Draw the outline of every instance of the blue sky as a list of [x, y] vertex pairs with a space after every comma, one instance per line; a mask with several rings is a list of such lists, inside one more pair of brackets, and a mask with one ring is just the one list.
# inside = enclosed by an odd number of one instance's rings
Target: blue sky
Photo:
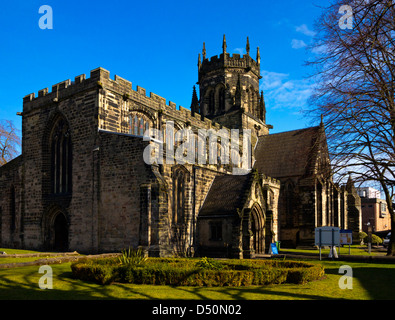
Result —
[[[15, 0], [2, 3], [0, 14], [1, 47], [0, 56], [2, 75], [0, 79], [0, 119], [12, 119], [17, 127], [21, 129], [21, 119], [15, 113], [22, 110], [22, 97], [47, 87], [51, 90], [52, 85], [81, 74], [89, 75], [90, 71], [100, 66], [110, 71], [112, 78], [116, 74], [132, 82], [135, 90], [137, 85], [189, 109], [192, 93], [192, 86], [197, 82], [197, 58], [202, 49], [202, 42], [206, 43], [207, 57], [222, 53], [222, 36], [226, 34], [228, 53], [245, 53], [246, 36], [250, 38], [251, 54], [255, 58], [256, 47], [260, 47], [262, 76], [261, 87], [265, 95], [267, 110], [267, 122], [274, 126], [272, 133], [302, 128], [311, 125], [300, 113], [311, 91], [311, 86], [305, 78], [309, 71], [303, 65], [307, 57], [305, 46], [312, 41], [314, 20], [319, 17], [321, 10], [318, 6], [329, 3], [323, 0], [237, 1], [173, 1], [129, 1], [121, 0], [103, 1]], [[43, 5], [50, 5], [53, 11], [53, 29], [39, 29], [40, 14], [38, 9]]]

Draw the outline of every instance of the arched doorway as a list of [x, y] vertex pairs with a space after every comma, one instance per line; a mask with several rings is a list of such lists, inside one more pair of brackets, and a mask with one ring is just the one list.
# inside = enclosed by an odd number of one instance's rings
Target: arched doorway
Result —
[[63, 252], [68, 250], [68, 223], [63, 213], [58, 213], [55, 217], [53, 224], [54, 237], [53, 241], [53, 246], [55, 251], [63, 251]]
[[257, 254], [263, 254], [265, 251], [265, 219], [264, 214], [260, 206], [256, 205], [252, 208], [251, 213], [251, 223], [252, 243], [252, 247], [254, 250], [256, 255]]
[[44, 247], [46, 250], [63, 251], [68, 251], [69, 247], [69, 224], [66, 215], [63, 210], [56, 206], [48, 210], [48, 214], [44, 215], [43, 222], [43, 233]]

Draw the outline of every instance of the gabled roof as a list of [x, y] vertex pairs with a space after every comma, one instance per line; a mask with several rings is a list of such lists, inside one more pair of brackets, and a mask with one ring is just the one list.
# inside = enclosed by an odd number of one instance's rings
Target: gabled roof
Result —
[[19, 156], [0, 166], [0, 171], [11, 170], [12, 170], [17, 167], [21, 165], [23, 160], [22, 155], [19, 155]]
[[326, 142], [323, 127], [318, 126], [263, 136], [260, 136], [255, 150], [255, 162], [254, 167], [259, 172], [274, 178], [278, 178], [296, 176], [307, 176], [313, 174], [319, 149], [326, 146]]
[[229, 175], [217, 176], [214, 180], [199, 213], [199, 217], [218, 215], [229, 215], [236, 214], [238, 209], [242, 209], [246, 198], [245, 197], [250, 190], [252, 182], [252, 173], [245, 175]]

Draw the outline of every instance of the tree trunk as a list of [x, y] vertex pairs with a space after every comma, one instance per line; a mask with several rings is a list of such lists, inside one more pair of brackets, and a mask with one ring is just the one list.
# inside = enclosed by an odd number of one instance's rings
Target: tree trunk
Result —
[[[395, 217], [392, 199], [392, 194], [386, 184], [386, 181], [382, 180], [380, 182], [384, 192], [388, 210], [391, 218], [391, 230], [395, 230]], [[388, 244], [387, 255], [390, 256], [395, 256], [395, 236], [394, 232], [391, 232], [391, 236], [389, 246]]]
[[395, 231], [394, 233], [395, 227], [395, 217], [392, 206], [391, 205], [392, 213], [390, 210], [391, 220], [391, 233], [390, 242], [388, 246], [387, 255], [390, 256], [395, 256]]
[[390, 242], [388, 246], [387, 255], [390, 256], [395, 256], [395, 233], [393, 232], [395, 229], [395, 215], [394, 213], [392, 199], [387, 199], [387, 204], [391, 219], [391, 233]]

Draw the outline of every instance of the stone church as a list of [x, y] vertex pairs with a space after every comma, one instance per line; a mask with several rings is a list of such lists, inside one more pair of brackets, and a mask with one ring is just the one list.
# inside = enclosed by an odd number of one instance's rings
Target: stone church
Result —
[[[250, 45], [247, 37], [246, 55], [228, 54], [224, 35], [221, 55], [206, 58], [205, 44], [198, 58], [198, 76], [199, 96], [193, 86], [191, 108], [186, 109], [140, 87], [132, 88], [132, 83], [116, 75], [111, 80], [109, 71], [99, 68], [91, 71], [89, 78], [84, 74], [41, 90], [23, 97], [22, 126], [22, 154], [0, 168], [0, 246], [44, 250], [76, 250], [80, 252], [103, 252], [118, 251], [130, 246], [143, 248], [151, 256], [192, 255], [244, 258], [250, 258], [267, 252], [271, 243], [281, 241], [283, 247], [314, 243], [314, 227], [328, 225], [351, 229], [356, 233], [361, 229], [360, 200], [351, 181], [344, 187], [333, 183], [323, 123], [316, 127], [274, 134], [268, 134], [273, 127], [266, 122], [266, 108], [263, 94], [259, 89], [261, 59], [258, 47], [255, 60], [250, 54]], [[162, 133], [170, 123], [176, 132], [185, 129], [197, 136], [200, 131], [211, 132], [205, 139], [213, 139], [219, 145], [210, 161], [179, 161], [172, 149], [176, 143], [192, 141], [189, 136], [165, 133], [160, 138], [147, 135], [153, 128]], [[251, 153], [246, 152], [241, 142], [230, 149], [222, 149], [223, 134], [238, 129], [237, 140], [242, 141], [250, 131]], [[146, 162], [143, 156], [149, 146], [162, 146], [167, 161]], [[226, 162], [222, 155], [233, 152], [239, 159], [247, 157], [251, 166], [243, 167], [242, 161]], [[194, 146], [195, 156], [205, 154], [208, 144]], [[244, 169], [243, 174], [234, 174], [234, 168]]]

